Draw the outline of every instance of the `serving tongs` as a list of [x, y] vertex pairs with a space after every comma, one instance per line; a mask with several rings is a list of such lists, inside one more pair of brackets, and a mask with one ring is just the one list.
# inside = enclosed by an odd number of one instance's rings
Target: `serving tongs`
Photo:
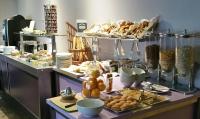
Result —
[[158, 93], [154, 93], [154, 96], [148, 96], [147, 98], [143, 98], [146, 97], [144, 95], [145, 91], [146, 90], [142, 89], [141, 94], [138, 101], [141, 102], [143, 102], [150, 99], [157, 99], [158, 95]]
[[122, 40], [120, 39], [116, 39], [115, 42], [115, 46], [114, 55], [116, 59], [117, 57], [117, 60], [122, 59], [120, 58], [125, 56], [125, 51], [122, 44]]

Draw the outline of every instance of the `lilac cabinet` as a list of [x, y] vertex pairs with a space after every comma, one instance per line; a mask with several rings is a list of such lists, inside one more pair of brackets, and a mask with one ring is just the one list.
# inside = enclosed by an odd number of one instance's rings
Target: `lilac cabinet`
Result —
[[59, 80], [60, 88], [59, 86], [60, 90], [66, 89], [64, 88], [69, 87], [73, 88], [71, 89], [77, 92], [81, 92], [82, 88], [81, 82], [77, 81], [79, 80], [74, 79], [70, 79], [70, 77], [65, 76], [61, 75], [59, 76]]
[[53, 79], [53, 72], [52, 68], [36, 68], [22, 62], [18, 61], [11, 57], [0, 54], [0, 70], [2, 77], [0, 78], [1, 80], [2, 89], [9, 95], [12, 97], [23, 106], [38, 119], [49, 119], [50, 117], [49, 109], [45, 101], [48, 97], [49, 98], [53, 96], [53, 83], [52, 85]]
[[59, 95], [60, 91], [64, 89], [66, 89], [66, 87], [71, 87], [73, 91], [74, 90], [76, 92], [81, 92], [82, 88], [82, 83], [81, 79], [77, 79], [69, 76], [66, 76], [66, 75], [56, 72], [55, 73], [56, 79], [55, 77], [56, 83], [55, 82], [56, 86], [56, 95]]
[[8, 71], [7, 63], [6, 62], [6, 58], [4, 57], [0, 57], [0, 68], [1, 78], [0, 76], [1, 82], [1, 88], [7, 93], [9, 93], [9, 80], [10, 82], [8, 75], [9, 72]]

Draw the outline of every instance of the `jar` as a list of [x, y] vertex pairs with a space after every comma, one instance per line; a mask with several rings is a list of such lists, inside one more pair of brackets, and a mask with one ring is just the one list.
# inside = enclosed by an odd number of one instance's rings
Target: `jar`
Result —
[[72, 66], [72, 54], [70, 53], [57, 53], [56, 56], [56, 64], [57, 68], [68, 68], [71, 64]]
[[113, 80], [112, 73], [107, 73], [106, 76], [106, 92], [111, 92], [112, 90], [112, 86], [113, 88], [112, 84], [113, 86]]

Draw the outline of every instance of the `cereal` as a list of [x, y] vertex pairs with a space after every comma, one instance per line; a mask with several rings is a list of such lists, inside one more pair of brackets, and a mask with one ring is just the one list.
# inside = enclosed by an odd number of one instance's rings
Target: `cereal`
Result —
[[160, 58], [159, 62], [162, 70], [168, 72], [169, 72], [173, 69], [175, 62], [175, 51], [173, 50], [163, 50], [161, 51], [160, 52]]
[[153, 44], [154, 45], [150, 45], [145, 48], [145, 62], [147, 63], [147, 67], [154, 69], [156, 69], [158, 65], [159, 61], [159, 45]]
[[182, 47], [176, 48], [176, 67], [178, 74], [180, 74], [184, 75], [189, 72], [190, 72], [191, 68], [192, 70], [193, 64], [193, 59], [194, 61], [193, 57], [194, 58], [193, 54], [193, 50], [192, 46], [186, 46]]

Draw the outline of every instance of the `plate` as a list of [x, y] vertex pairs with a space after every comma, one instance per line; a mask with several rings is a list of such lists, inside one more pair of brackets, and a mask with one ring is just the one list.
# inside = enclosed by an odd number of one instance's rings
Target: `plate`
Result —
[[152, 86], [153, 90], [154, 90], [165, 93], [170, 91], [171, 90], [167, 87], [161, 85], [153, 84]]
[[171, 90], [169, 88], [161, 85], [155, 84], [150, 83], [152, 82], [146, 82], [144, 81], [140, 84], [142, 85], [144, 90], [154, 93], [156, 93], [160, 94], [169, 92]]

